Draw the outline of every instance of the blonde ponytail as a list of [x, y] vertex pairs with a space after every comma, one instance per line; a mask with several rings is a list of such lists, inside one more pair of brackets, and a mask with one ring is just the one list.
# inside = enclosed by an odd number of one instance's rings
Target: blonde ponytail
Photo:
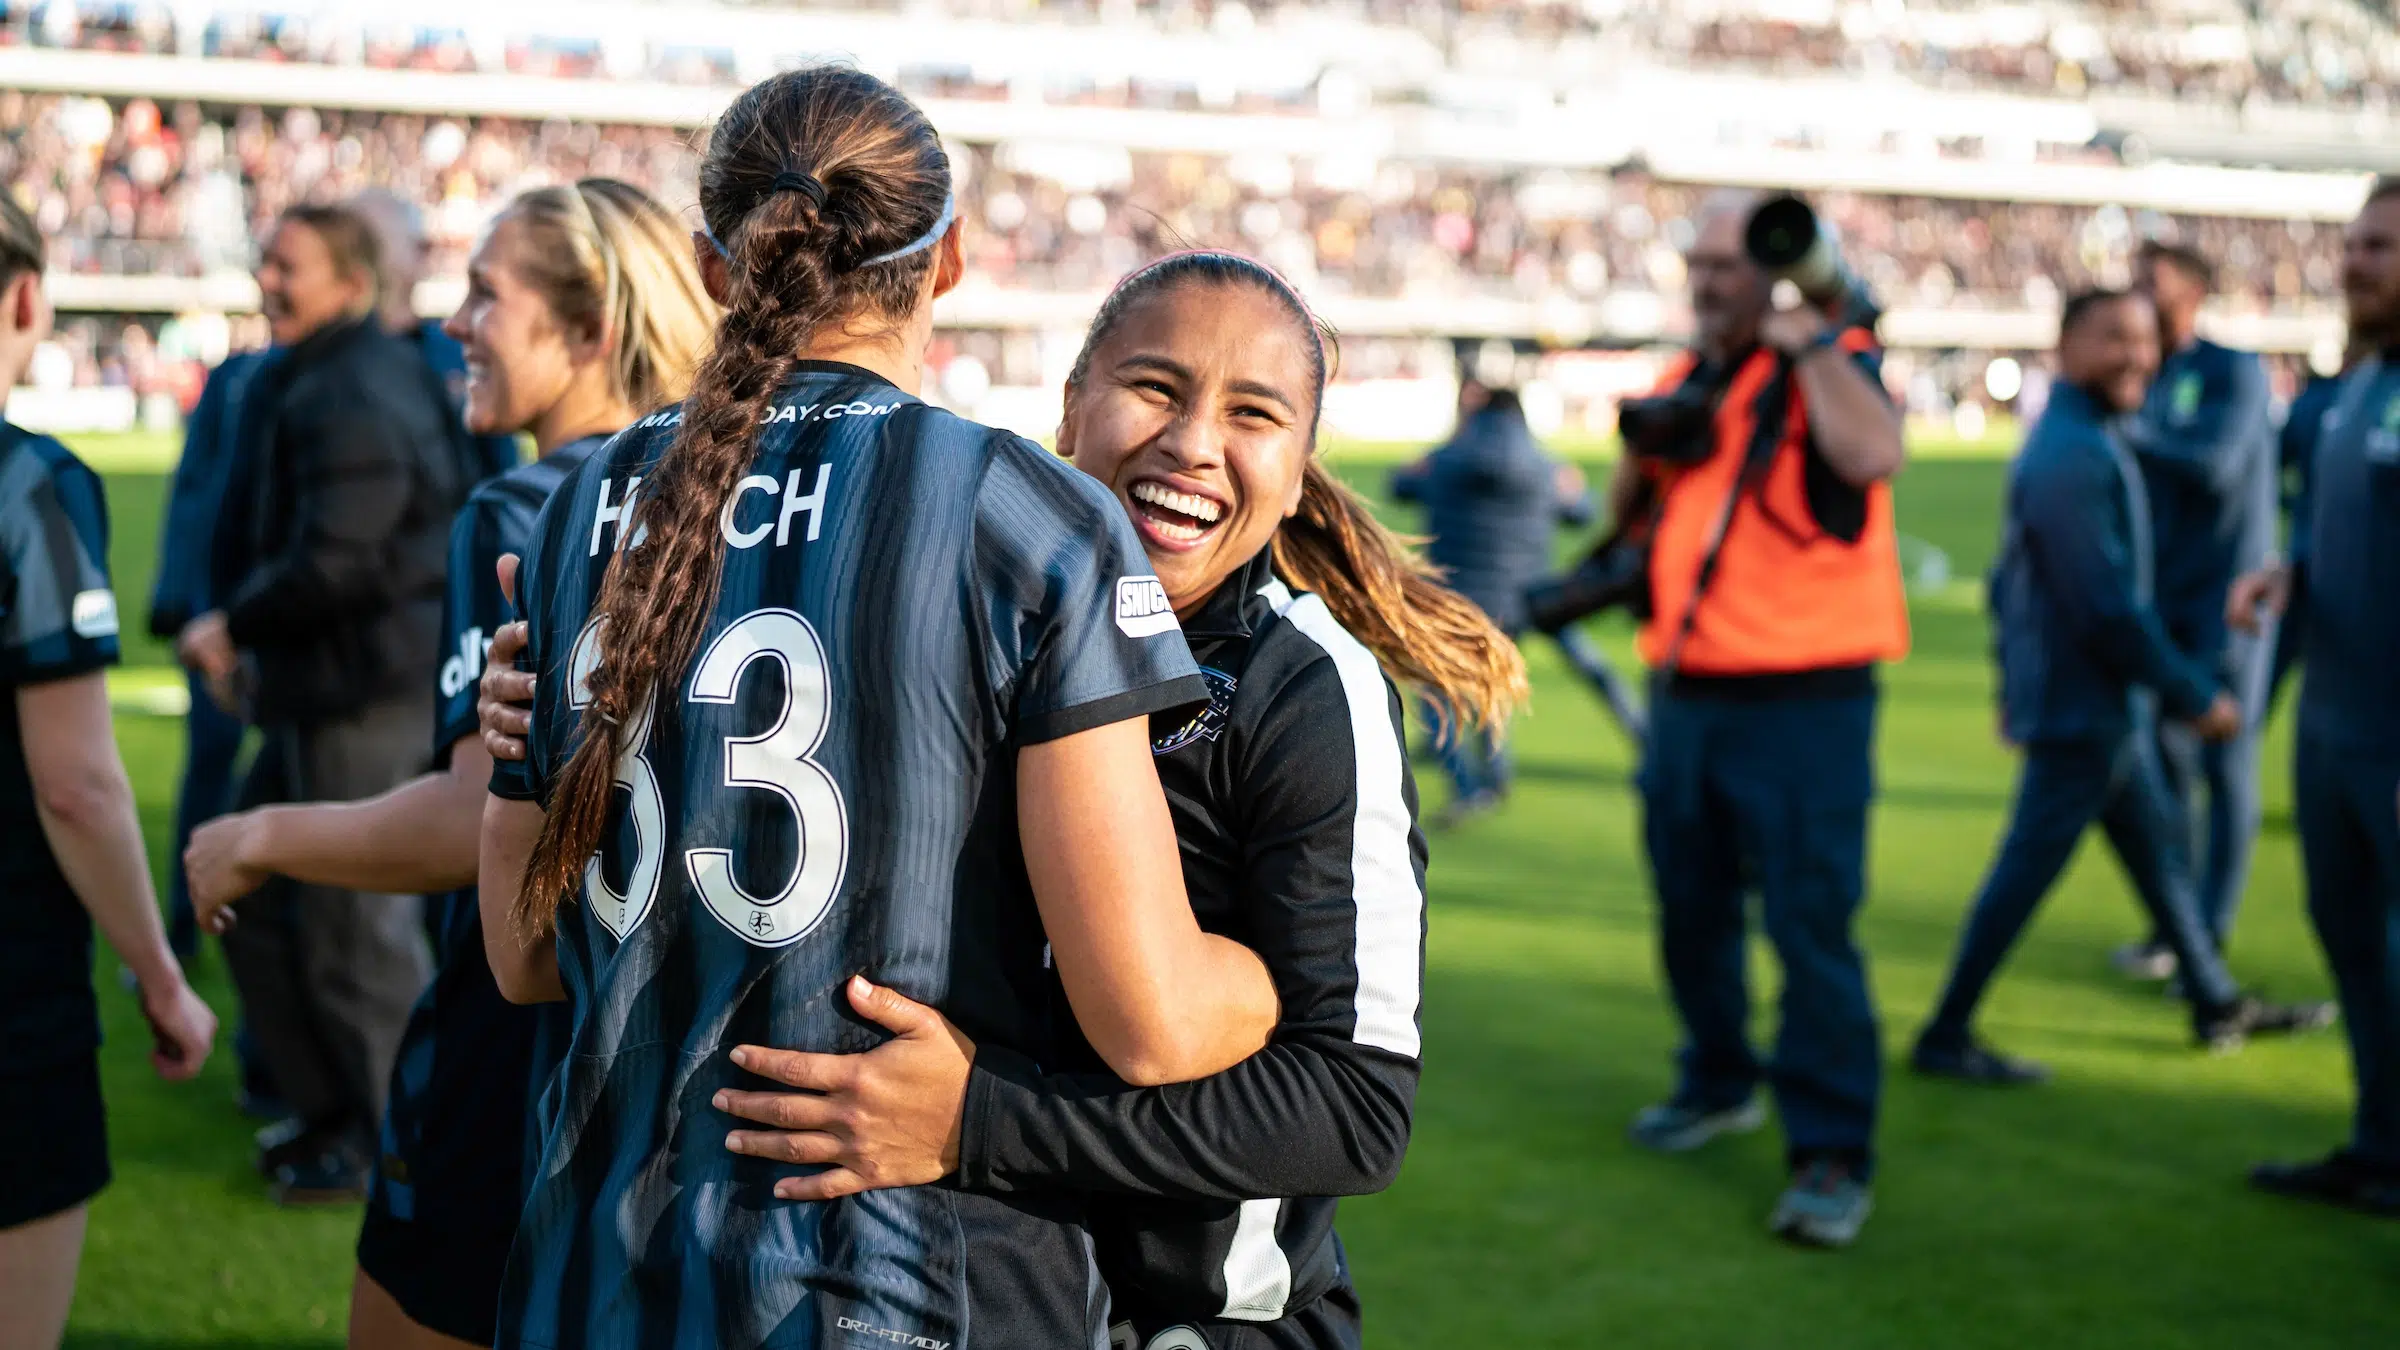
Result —
[[514, 199], [497, 219], [512, 220], [526, 235], [515, 266], [522, 279], [542, 296], [558, 321], [602, 334], [608, 347], [612, 391], [637, 410], [646, 411], [683, 398], [709, 349], [720, 311], [706, 293], [692, 258], [689, 234], [662, 204], [632, 185], [614, 179], [585, 178], [572, 185], [531, 190]]

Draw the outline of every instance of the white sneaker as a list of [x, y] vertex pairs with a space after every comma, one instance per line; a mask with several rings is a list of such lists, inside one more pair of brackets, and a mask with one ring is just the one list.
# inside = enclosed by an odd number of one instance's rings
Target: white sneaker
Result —
[[2129, 979], [2147, 982], [2165, 981], [2173, 978], [2178, 973], [2178, 960], [2174, 952], [2164, 944], [2148, 940], [2124, 945], [2111, 954], [2111, 964], [2118, 973]]
[[1680, 1153], [1696, 1150], [1722, 1134], [1754, 1132], [1766, 1123], [1766, 1107], [1756, 1094], [1736, 1106], [1714, 1112], [1672, 1101], [1647, 1107], [1632, 1122], [1629, 1133], [1634, 1142], [1661, 1152]]

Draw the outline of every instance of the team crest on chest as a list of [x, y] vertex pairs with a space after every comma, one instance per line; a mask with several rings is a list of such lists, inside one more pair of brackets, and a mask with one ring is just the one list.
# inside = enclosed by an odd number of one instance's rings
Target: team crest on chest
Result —
[[1154, 734], [1152, 745], [1154, 755], [1168, 754], [1200, 740], [1214, 741], [1218, 739], [1229, 717], [1230, 703], [1238, 686], [1237, 680], [1231, 674], [1209, 667], [1200, 667], [1200, 673], [1209, 693], [1208, 702], [1179, 724], [1161, 734]]
[[2371, 463], [2386, 464], [2400, 462], [2400, 396], [2394, 396], [2385, 403], [2378, 423], [2365, 437], [2366, 457]]

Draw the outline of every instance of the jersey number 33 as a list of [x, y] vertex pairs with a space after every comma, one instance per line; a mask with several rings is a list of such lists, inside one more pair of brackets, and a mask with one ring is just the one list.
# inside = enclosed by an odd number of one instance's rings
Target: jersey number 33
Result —
[[[754, 896], [740, 883], [729, 847], [690, 847], [682, 855], [691, 883], [710, 913], [744, 941], [763, 947], [781, 947], [806, 935], [823, 919], [839, 889], [847, 863], [846, 807], [836, 781], [810, 757], [822, 742], [828, 723], [829, 673], [822, 642], [805, 618], [785, 608], [763, 608], [746, 614], [719, 633], [696, 664], [685, 698], [693, 704], [733, 705], [749, 667], [764, 659], [783, 667], [785, 698], [771, 726], [756, 735], [724, 737], [718, 782], [691, 779], [682, 819], [706, 819], [706, 794], [749, 789], [778, 795], [795, 817], [798, 853], [780, 889], [768, 896]], [[628, 729], [613, 781], [628, 793], [635, 846], [622, 893], [608, 882], [597, 852], [587, 863], [584, 874], [587, 901], [597, 919], [621, 941], [648, 915], [657, 897], [665, 848], [665, 819], [659, 779], [646, 754], [656, 695]], [[598, 661], [599, 618], [579, 633], [569, 662], [570, 706], [580, 710], [590, 703], [588, 680]]]

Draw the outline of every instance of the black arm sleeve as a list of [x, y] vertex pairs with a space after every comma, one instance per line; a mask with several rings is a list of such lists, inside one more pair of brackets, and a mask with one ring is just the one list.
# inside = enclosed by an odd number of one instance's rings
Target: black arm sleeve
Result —
[[1418, 1074], [1415, 1016], [1421, 971], [1424, 852], [1400, 741], [1399, 704], [1361, 648], [1359, 669], [1343, 670], [1330, 658], [1308, 664], [1272, 699], [1245, 745], [1231, 745], [1242, 826], [1248, 935], [1277, 982], [1284, 1015], [1271, 1045], [1240, 1065], [1198, 1082], [1142, 1090], [1098, 1074], [1044, 1074], [1024, 1058], [989, 1048], [979, 1051], [965, 1106], [961, 1153], [962, 1182], [972, 1188], [996, 1191], [1059, 1188], [1178, 1198], [1242, 1199], [1363, 1194], [1389, 1186], [1405, 1153]]
[[1336, 1039], [1279, 1034], [1274, 1043], [1239, 1066], [1199, 1082], [1136, 1090], [1105, 1074], [1043, 1074], [1029, 1059], [994, 1046], [979, 1049], [969, 1085], [961, 1150], [961, 1179], [969, 1188], [1002, 1192], [1059, 1188], [1164, 1197], [1232, 1200], [1373, 1193], [1392, 1183], [1406, 1148], [1417, 1064]]

